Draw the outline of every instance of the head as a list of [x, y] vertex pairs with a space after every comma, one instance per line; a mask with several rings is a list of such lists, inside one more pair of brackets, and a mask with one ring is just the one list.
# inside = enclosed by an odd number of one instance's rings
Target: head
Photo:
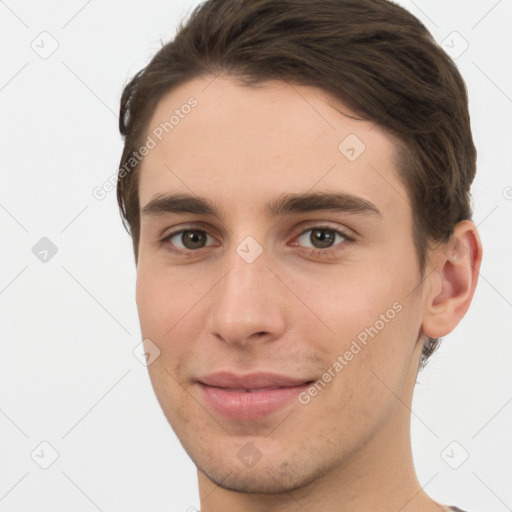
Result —
[[[408, 397], [417, 372], [436, 348], [439, 338], [453, 329], [471, 302], [481, 250], [471, 220], [469, 189], [475, 173], [476, 153], [471, 134], [466, 87], [456, 67], [414, 15], [386, 0], [222, 0], [201, 3], [177, 33], [126, 86], [121, 99], [120, 130], [125, 139], [118, 180], [118, 200], [125, 225], [131, 233], [137, 267], [137, 301], [143, 336], [157, 345], [161, 355], [149, 366], [152, 383], [166, 415], [193, 460], [210, 479], [234, 489], [267, 492], [304, 485], [353, 454], [396, 416], [396, 396]], [[285, 408], [294, 420], [286, 421], [282, 409], [255, 420], [235, 420], [202, 404], [205, 380], [213, 372], [234, 370], [241, 374], [265, 371], [297, 377], [308, 384], [299, 400]], [[243, 449], [262, 459], [255, 467], [243, 465]]]

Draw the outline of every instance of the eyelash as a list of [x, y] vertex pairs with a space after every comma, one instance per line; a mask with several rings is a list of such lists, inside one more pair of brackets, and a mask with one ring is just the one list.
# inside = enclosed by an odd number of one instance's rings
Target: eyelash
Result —
[[[307, 232], [315, 230], [323, 230], [331, 232], [336, 235], [342, 236], [343, 240], [326, 249], [310, 248], [302, 247], [302, 250], [311, 256], [328, 256], [340, 250], [335, 247], [343, 242], [347, 244], [355, 241], [355, 239], [344, 232], [338, 229], [322, 225], [316, 225], [304, 230], [297, 235], [295, 239], [299, 238]], [[207, 247], [201, 247], [200, 249], [190, 250], [176, 249], [171, 245], [170, 240], [177, 235], [189, 231], [196, 231], [204, 233], [208, 236], [212, 236], [202, 229], [189, 228], [175, 231], [165, 236], [161, 241], [162, 245], [170, 252], [175, 255], [189, 257], [197, 252]]]

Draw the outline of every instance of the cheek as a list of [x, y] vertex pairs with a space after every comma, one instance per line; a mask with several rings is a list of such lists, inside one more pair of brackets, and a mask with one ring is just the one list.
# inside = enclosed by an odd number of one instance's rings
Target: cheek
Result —
[[164, 321], [167, 317], [167, 294], [157, 279], [155, 274], [148, 271], [139, 265], [137, 273], [136, 292], [136, 302], [142, 334], [144, 338], [157, 339], [163, 328]]
[[[322, 418], [320, 427], [325, 436], [351, 438], [355, 441], [360, 437], [369, 438], [379, 425], [384, 424], [401, 401], [406, 401], [405, 391], [410, 369], [411, 357], [414, 347], [414, 329], [405, 307], [398, 312], [391, 308], [377, 308], [378, 316], [374, 316], [374, 311], [359, 315], [338, 316], [337, 336], [329, 345], [324, 338], [321, 345], [316, 342], [317, 355], [321, 353], [324, 363], [323, 374], [320, 378], [325, 384], [317, 384], [318, 391], [313, 391], [311, 398], [303, 397], [304, 401], [310, 400], [307, 411], [308, 415]], [[388, 323], [380, 318], [380, 313], [387, 314]], [[337, 418], [337, 422], [333, 425], [332, 418]], [[350, 432], [346, 431], [350, 424]]]
[[[311, 329], [316, 328], [326, 335], [325, 339], [330, 347], [335, 340], [344, 341], [355, 338], [360, 334], [363, 342], [365, 335], [365, 329], [370, 328], [376, 324], [378, 331], [388, 330], [389, 325], [401, 316], [401, 311], [406, 294], [402, 291], [407, 286], [402, 286], [397, 281], [396, 275], [387, 278], [391, 273], [378, 271], [374, 268], [358, 268], [354, 266], [341, 267], [340, 266], [327, 273], [312, 275], [305, 273], [294, 278], [294, 290], [297, 296], [301, 297], [310, 310], [312, 320]], [[303, 313], [304, 307], [300, 307]]]
[[160, 351], [159, 357], [147, 368], [154, 383], [172, 380], [170, 373], [177, 379], [182, 379], [181, 371], [182, 367], [187, 365], [195, 346], [195, 341], [201, 337], [201, 331], [204, 327], [204, 312], [198, 303], [208, 290], [208, 284], [197, 280], [198, 284], [193, 284], [189, 276], [179, 269], [151, 264], [146, 266], [143, 260], [137, 269], [136, 300], [142, 337], [150, 340], [157, 346]]
[[[349, 386], [356, 395], [367, 386], [380, 396], [389, 392], [380, 380], [384, 381], [392, 389], [398, 392], [409, 370], [412, 355], [419, 333], [421, 316], [418, 305], [409, 294], [411, 287], [405, 273], [400, 276], [395, 272], [375, 273], [370, 271], [358, 274], [350, 271], [327, 280], [317, 280], [315, 288], [309, 285], [308, 300], [317, 316], [317, 320], [301, 326], [309, 331], [305, 337], [314, 346], [316, 353], [324, 362], [326, 372], [344, 376], [339, 385]], [[301, 284], [305, 293], [309, 281]]]
[[187, 280], [180, 278], [179, 270], [152, 265], [146, 265], [142, 260], [139, 264], [137, 271], [136, 292], [136, 300], [142, 332], [144, 336], [162, 339], [168, 336], [174, 325], [184, 318], [192, 308], [197, 299], [199, 292], [193, 288]]
[[[198, 334], [193, 330], [194, 320], [191, 310], [193, 305], [197, 300], [196, 292], [192, 291], [174, 275], [170, 269], [160, 268], [153, 265], [145, 265], [144, 260], [139, 262], [137, 271], [136, 294], [136, 300], [142, 337], [151, 340], [160, 350], [159, 355], [147, 368], [155, 394], [164, 412], [173, 428], [177, 412], [184, 410], [187, 396], [183, 391], [180, 374], [180, 369], [186, 362], [190, 356], [191, 347], [190, 339]], [[185, 338], [185, 333], [190, 334], [191, 338]], [[186, 418], [180, 412], [179, 417]]]

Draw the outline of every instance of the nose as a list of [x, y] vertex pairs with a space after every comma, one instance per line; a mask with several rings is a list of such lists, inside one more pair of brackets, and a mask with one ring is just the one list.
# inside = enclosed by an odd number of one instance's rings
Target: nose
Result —
[[268, 263], [264, 253], [255, 260], [249, 263], [234, 251], [227, 263], [227, 269], [225, 275], [216, 286], [211, 297], [211, 308], [207, 324], [209, 335], [232, 345], [244, 346], [248, 343], [266, 343], [278, 339], [286, 329], [285, 305], [283, 293], [283, 285], [272, 271], [267, 267]]

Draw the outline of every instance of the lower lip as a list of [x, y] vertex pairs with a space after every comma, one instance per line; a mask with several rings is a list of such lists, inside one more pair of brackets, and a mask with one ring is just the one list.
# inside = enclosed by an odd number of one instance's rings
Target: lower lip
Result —
[[302, 392], [306, 390], [312, 384], [308, 383], [302, 385], [257, 391], [244, 391], [240, 392], [234, 391], [224, 388], [213, 387], [198, 383], [206, 402], [217, 412], [227, 418], [237, 420], [256, 420], [278, 410], [294, 399]]

